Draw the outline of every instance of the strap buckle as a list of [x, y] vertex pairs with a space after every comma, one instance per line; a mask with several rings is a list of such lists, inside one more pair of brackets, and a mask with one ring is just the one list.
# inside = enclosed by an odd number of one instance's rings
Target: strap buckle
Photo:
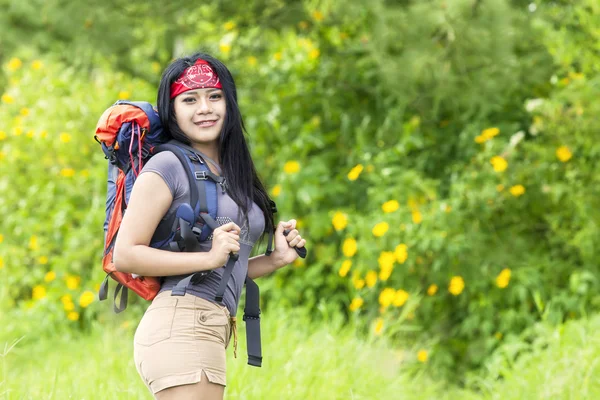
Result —
[[206, 171], [195, 171], [194, 173], [196, 180], [207, 180], [208, 178]]

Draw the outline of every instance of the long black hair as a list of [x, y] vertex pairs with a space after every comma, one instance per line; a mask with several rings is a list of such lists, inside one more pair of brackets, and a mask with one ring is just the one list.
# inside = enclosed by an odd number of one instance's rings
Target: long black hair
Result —
[[219, 158], [223, 175], [227, 179], [228, 193], [246, 217], [252, 204], [248, 199], [255, 202], [264, 213], [265, 221], [265, 232], [273, 232], [275, 226], [271, 201], [256, 171], [244, 134], [245, 128], [237, 100], [237, 92], [234, 80], [228, 68], [220, 61], [206, 53], [199, 52], [192, 55], [179, 58], [173, 61], [165, 70], [162, 75], [157, 98], [157, 107], [162, 126], [174, 139], [191, 146], [189, 138], [184, 134], [176, 122], [174, 102], [170, 97], [170, 89], [173, 82], [178, 79], [185, 69], [194, 65], [198, 59], [202, 59], [209, 63], [220, 79], [226, 102], [226, 114], [219, 140]]

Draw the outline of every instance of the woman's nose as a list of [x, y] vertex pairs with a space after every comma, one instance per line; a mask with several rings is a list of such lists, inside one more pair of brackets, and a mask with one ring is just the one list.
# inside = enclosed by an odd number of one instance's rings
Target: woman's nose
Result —
[[200, 98], [198, 102], [198, 107], [197, 112], [201, 114], [210, 113], [212, 112], [212, 108], [208, 99], [204, 98]]

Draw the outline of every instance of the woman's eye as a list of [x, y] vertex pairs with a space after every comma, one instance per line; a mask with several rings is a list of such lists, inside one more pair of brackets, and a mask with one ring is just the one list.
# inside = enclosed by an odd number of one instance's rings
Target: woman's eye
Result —
[[220, 94], [214, 94], [210, 96], [210, 99], [213, 100], [217, 100], [222, 98], [222, 95]]
[[183, 99], [183, 102], [186, 103], [191, 103], [195, 101], [195, 98], [191, 97], [190, 97]]

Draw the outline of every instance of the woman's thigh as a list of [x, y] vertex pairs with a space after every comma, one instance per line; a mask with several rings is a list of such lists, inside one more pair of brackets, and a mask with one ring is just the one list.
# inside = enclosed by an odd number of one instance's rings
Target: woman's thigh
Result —
[[221, 385], [209, 382], [208, 378], [204, 372], [202, 372], [202, 378], [200, 382], [193, 384], [176, 386], [165, 389], [155, 394], [155, 398], [158, 400], [222, 400], [224, 396], [224, 391], [225, 387]]

